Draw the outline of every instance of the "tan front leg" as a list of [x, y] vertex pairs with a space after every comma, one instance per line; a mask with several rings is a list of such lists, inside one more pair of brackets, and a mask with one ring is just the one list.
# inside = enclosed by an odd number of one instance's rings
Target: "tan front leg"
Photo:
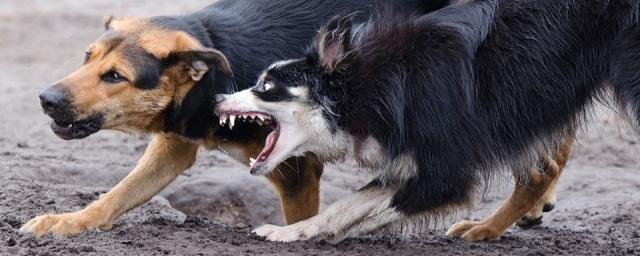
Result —
[[281, 206], [287, 224], [293, 224], [314, 216], [318, 213], [320, 201], [319, 191], [320, 187], [320, 179], [323, 172], [323, 164], [317, 160], [314, 156], [310, 155], [304, 157], [292, 158], [279, 165], [276, 171], [270, 173], [267, 177], [269, 181], [273, 184], [280, 198]]
[[[319, 211], [320, 199], [320, 181], [323, 171], [323, 165], [312, 153], [304, 157], [291, 158], [282, 163], [272, 172], [266, 176], [269, 181], [274, 187], [280, 199], [281, 208], [287, 224], [292, 224], [309, 218], [316, 215]], [[231, 143], [227, 142], [221, 146], [230, 156], [248, 166], [249, 164], [249, 158], [255, 158], [260, 152], [264, 145], [262, 137], [240, 143]]]
[[90, 229], [110, 229], [117, 218], [129, 210], [141, 204], [146, 202], [159, 192], [181, 173], [192, 165], [195, 160], [198, 146], [180, 139], [162, 134], [156, 136], [149, 146], [135, 168], [128, 176], [112, 189], [84, 209], [77, 212], [60, 214], [42, 215], [31, 220], [22, 226], [20, 231], [24, 233], [30, 233], [40, 236], [49, 233], [60, 235], [70, 235], [77, 234]]
[[574, 138], [573, 136], [569, 136], [563, 146], [553, 158], [547, 156], [541, 160], [543, 170], [533, 169], [530, 177], [527, 182], [521, 181], [516, 181], [516, 185], [514, 190], [510, 197], [489, 217], [482, 221], [470, 221], [466, 220], [455, 224], [447, 231], [447, 236], [458, 236], [468, 241], [497, 240], [511, 225], [522, 217], [534, 207], [542, 201], [544, 196], [552, 185], [557, 182], [569, 156]]

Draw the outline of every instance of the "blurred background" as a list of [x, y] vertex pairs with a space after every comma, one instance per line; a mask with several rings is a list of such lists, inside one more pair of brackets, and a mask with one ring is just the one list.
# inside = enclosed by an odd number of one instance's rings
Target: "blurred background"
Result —
[[[1, 0], [0, 5], [0, 180], [17, 180], [21, 182], [44, 184], [41, 193], [51, 193], [57, 189], [107, 191], [128, 173], [142, 154], [150, 137], [103, 131], [82, 141], [61, 141], [50, 131], [47, 117], [41, 112], [37, 96], [40, 90], [52, 84], [80, 65], [86, 47], [103, 32], [102, 17], [107, 15], [134, 16], [181, 14], [197, 10], [209, 4], [210, 0], [173, 1], [167, 0], [140, 1], [108, 0], [78, 1], [74, 0]], [[589, 124], [580, 135], [572, 157], [560, 181], [556, 210], [545, 215], [543, 226], [548, 229], [567, 230], [573, 232], [592, 232], [597, 237], [619, 236], [619, 243], [640, 243], [633, 233], [640, 221], [640, 152], [639, 137], [632, 133], [616, 115], [605, 107], [599, 106]], [[219, 152], [202, 151], [196, 164], [161, 193], [160, 197], [166, 198], [172, 207], [190, 216], [204, 216], [212, 220], [234, 225], [271, 223], [282, 224], [277, 197], [263, 178], [251, 176], [246, 168]], [[347, 195], [369, 180], [369, 174], [356, 171], [347, 166], [329, 167], [323, 179], [322, 196], [325, 205]], [[509, 173], [505, 173], [494, 182], [493, 189], [478, 201], [477, 209], [471, 212], [471, 218], [481, 218], [497, 207], [511, 189]], [[17, 214], [6, 199], [0, 207], [0, 215], [11, 213]], [[508, 234], [516, 237], [525, 232], [513, 227]], [[6, 187], [0, 187], [0, 195], [7, 195]], [[79, 210], [82, 203], [72, 207]]]

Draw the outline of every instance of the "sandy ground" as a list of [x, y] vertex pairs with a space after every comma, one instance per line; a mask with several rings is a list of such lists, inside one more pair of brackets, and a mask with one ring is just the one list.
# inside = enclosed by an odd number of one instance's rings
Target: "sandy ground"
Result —
[[[1, 0], [0, 5], [0, 194], [0, 255], [56, 255], [77, 254], [100, 255], [221, 255], [278, 254], [283, 255], [322, 254], [387, 255], [435, 254], [566, 255], [640, 255], [640, 151], [639, 138], [623, 126], [615, 115], [601, 107], [595, 114], [586, 131], [581, 134], [573, 156], [559, 184], [559, 200], [555, 211], [546, 214], [542, 226], [524, 230], [513, 226], [500, 241], [487, 243], [469, 243], [445, 237], [443, 228], [454, 220], [450, 219], [435, 228], [413, 236], [380, 235], [348, 240], [338, 245], [311, 242], [287, 244], [268, 243], [248, 235], [251, 225], [281, 222], [276, 196], [262, 178], [249, 176], [247, 170], [219, 152], [202, 152], [196, 165], [149, 203], [123, 216], [109, 232], [93, 232], [70, 238], [48, 237], [37, 239], [19, 234], [17, 230], [21, 224], [37, 214], [78, 210], [114, 185], [130, 171], [145, 148], [148, 138], [105, 131], [81, 141], [64, 142], [58, 139], [49, 131], [47, 118], [41, 113], [37, 99], [37, 92], [79, 65], [85, 47], [102, 32], [101, 17], [109, 14], [126, 15], [177, 14], [199, 9], [210, 1], [193, 1], [147, 0], [143, 1], [105, 0], [80, 1], [70, 0]], [[323, 201], [326, 205], [368, 181], [365, 174], [344, 171], [338, 166], [327, 171], [322, 185]], [[510, 191], [509, 179], [506, 173], [470, 214], [472, 218], [481, 218], [495, 208]]]

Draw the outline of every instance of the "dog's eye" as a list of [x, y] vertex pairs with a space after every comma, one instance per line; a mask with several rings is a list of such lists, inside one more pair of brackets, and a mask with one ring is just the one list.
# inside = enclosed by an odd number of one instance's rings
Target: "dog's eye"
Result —
[[258, 93], [263, 93], [268, 91], [274, 88], [274, 85], [270, 82], [265, 82], [259, 81], [255, 87], [253, 87], [252, 91]]
[[109, 71], [102, 76], [102, 80], [108, 83], [118, 83], [126, 81], [126, 78], [117, 72], [115, 71]]

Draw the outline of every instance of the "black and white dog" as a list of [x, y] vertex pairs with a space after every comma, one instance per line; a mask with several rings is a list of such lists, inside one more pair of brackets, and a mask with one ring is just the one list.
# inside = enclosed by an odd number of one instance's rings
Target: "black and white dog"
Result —
[[311, 152], [326, 161], [335, 162], [351, 156], [363, 166], [376, 172], [377, 178], [350, 197], [333, 204], [315, 218], [284, 227], [266, 225], [254, 231], [272, 241], [290, 241], [320, 238], [338, 240], [416, 218], [441, 214], [468, 204], [476, 187], [497, 170], [510, 168], [526, 181], [530, 168], [562, 146], [562, 138], [572, 134], [595, 99], [609, 89], [630, 119], [637, 121], [640, 116], [640, 49], [639, 2], [634, 0], [598, 1], [565, 0], [561, 1], [534, 0], [530, 1], [478, 0], [461, 2], [424, 16], [403, 18], [382, 14], [363, 25], [354, 25], [349, 17], [336, 18], [320, 30], [313, 46], [303, 58], [274, 63], [263, 74], [255, 87], [229, 96], [215, 108], [223, 123], [229, 118], [258, 115], [270, 118], [273, 130], [262, 152], [250, 167], [253, 174], [267, 174], [288, 157]]

